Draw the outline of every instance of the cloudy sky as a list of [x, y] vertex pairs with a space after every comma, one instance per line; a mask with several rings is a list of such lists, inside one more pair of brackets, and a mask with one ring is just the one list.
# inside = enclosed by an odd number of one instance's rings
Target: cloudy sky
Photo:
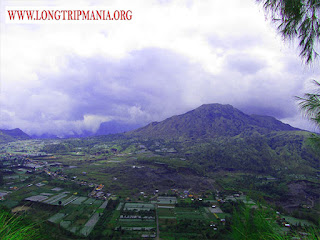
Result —
[[[1, 65], [0, 128], [20, 128], [29, 134], [38, 135], [46, 133], [62, 136], [85, 131], [95, 132], [102, 121], [119, 120], [142, 125], [154, 121], [160, 121], [173, 115], [180, 114], [206, 103], [230, 104], [245, 112], [273, 116], [296, 127], [315, 130], [300, 114], [294, 96], [301, 95], [309, 89], [311, 79], [320, 79], [320, 68], [303, 66], [294, 44], [284, 43], [272, 24], [266, 20], [262, 7], [256, 4], [254, 0], [134, 0], [76, 1], [72, 4], [64, 5], [67, 1], [11, 0], [1, 0]], [[63, 9], [123, 9], [132, 11], [132, 19], [128, 21], [103, 21], [72, 23], [41, 24], [37, 23], [25, 24], [5, 22], [6, 7], [10, 6], [37, 7]]]

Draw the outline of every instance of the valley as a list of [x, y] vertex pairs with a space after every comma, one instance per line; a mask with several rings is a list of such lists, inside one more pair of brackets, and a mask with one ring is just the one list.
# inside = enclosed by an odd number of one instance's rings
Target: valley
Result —
[[251, 117], [235, 109], [222, 105], [203, 106], [191, 112], [123, 134], [106, 135], [84, 138], [62, 139], [30, 139], [10, 141], [0, 144], [1, 172], [0, 205], [24, 216], [34, 222], [43, 222], [43, 229], [51, 228], [57, 232], [46, 239], [110, 239], [160, 239], [232, 239], [239, 209], [251, 209], [264, 214], [265, 218], [258, 220], [272, 219], [272, 228], [277, 229], [284, 234], [294, 235], [298, 231], [305, 231], [303, 227], [319, 226], [320, 201], [319, 166], [320, 151], [311, 143], [312, 133], [301, 131], [272, 118]]

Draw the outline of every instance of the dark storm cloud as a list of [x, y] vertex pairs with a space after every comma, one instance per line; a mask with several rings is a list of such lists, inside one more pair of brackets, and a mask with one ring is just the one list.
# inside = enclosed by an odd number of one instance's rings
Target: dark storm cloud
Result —
[[184, 79], [187, 77], [189, 70], [195, 68], [184, 59], [178, 55], [166, 50], [156, 49], [147, 49], [140, 51], [132, 52], [128, 58], [120, 61], [112, 61], [102, 58], [88, 59], [84, 59], [73, 57], [68, 58], [67, 63], [59, 74], [45, 77], [42, 73], [40, 77], [44, 79], [48, 88], [68, 96], [72, 99], [72, 108], [69, 109], [68, 120], [81, 120], [84, 114], [93, 114], [123, 117], [128, 117], [130, 113], [123, 108], [137, 107], [148, 114], [155, 114], [161, 111], [172, 113], [173, 106], [167, 105], [172, 101], [179, 105], [183, 93]]

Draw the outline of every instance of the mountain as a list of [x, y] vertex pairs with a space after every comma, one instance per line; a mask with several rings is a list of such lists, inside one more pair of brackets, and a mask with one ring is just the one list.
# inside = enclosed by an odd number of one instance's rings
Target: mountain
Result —
[[159, 152], [163, 151], [154, 142], [161, 142], [166, 143], [166, 149], [174, 149], [191, 164], [212, 173], [220, 170], [275, 174], [283, 175], [283, 172], [295, 174], [315, 174], [319, 165], [320, 153], [319, 149], [314, 147], [310, 139], [312, 133], [295, 128], [276, 119], [270, 116], [248, 115], [230, 105], [212, 104], [206, 104], [184, 114], [171, 117], [161, 122], [155, 122], [143, 127], [125, 134], [128, 137], [135, 137], [139, 139], [150, 149]]
[[121, 133], [133, 130], [138, 128], [142, 126], [138, 124], [127, 123], [122, 121], [111, 120], [113, 121], [105, 122], [101, 123], [99, 128], [95, 134], [93, 135], [105, 135], [112, 134]]
[[17, 128], [16, 129], [8, 130], [1, 130], [0, 128], [0, 143], [10, 142], [12, 141], [23, 140], [27, 140], [32, 138], [21, 130], [22, 129]]
[[202, 138], [227, 137], [232, 137], [241, 134], [243, 135], [250, 134], [257, 132], [261, 134], [266, 134], [275, 131], [295, 131], [300, 130], [269, 116], [248, 115], [230, 105], [214, 104], [205, 104], [193, 110], [181, 115], [171, 117], [161, 122], [154, 122], [146, 126], [133, 131], [127, 134], [129, 135], [156, 138], [172, 139], [187, 138], [191, 138], [195, 139]]

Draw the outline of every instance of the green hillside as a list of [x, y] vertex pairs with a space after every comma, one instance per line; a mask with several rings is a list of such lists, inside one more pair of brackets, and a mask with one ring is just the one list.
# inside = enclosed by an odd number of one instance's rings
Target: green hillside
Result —
[[4, 143], [13, 141], [22, 140], [27, 140], [31, 138], [31, 137], [18, 128], [10, 130], [1, 130], [0, 128], [0, 143]]
[[136, 137], [142, 139], [161, 139], [171, 143], [175, 148], [182, 149], [188, 159], [192, 160], [193, 164], [198, 164], [207, 171], [214, 171], [223, 169], [232, 170], [241, 170], [257, 172], [267, 172], [272, 173], [277, 172], [298, 173], [315, 173], [319, 165], [320, 153], [307, 142], [312, 133], [295, 128], [276, 119], [270, 116], [248, 115], [235, 108], [230, 105], [212, 104], [207, 104], [181, 115], [171, 117], [161, 122], [155, 122], [136, 130], [126, 134], [127, 137]]

